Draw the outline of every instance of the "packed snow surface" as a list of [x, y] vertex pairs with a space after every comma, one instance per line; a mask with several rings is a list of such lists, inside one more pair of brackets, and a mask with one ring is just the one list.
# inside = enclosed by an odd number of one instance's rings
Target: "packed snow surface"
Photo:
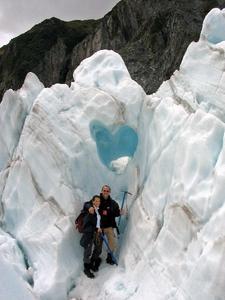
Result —
[[[22, 88], [17, 91], [10, 90], [6, 92], [0, 105], [0, 197], [1, 201], [0, 262], [1, 285], [0, 298], [10, 300], [19, 299], [64, 300], [68, 299], [129, 300], [151, 299], [158, 300], [213, 300], [224, 300], [225, 284], [225, 270], [224, 266], [225, 250], [225, 147], [224, 143], [225, 99], [224, 55], [225, 47], [225, 10], [213, 9], [205, 18], [199, 41], [189, 46], [178, 71], [152, 95], [146, 95], [142, 88], [131, 78], [121, 57], [113, 51], [103, 50], [84, 60], [74, 72], [74, 81], [69, 88], [66, 84], [56, 84], [46, 89], [34, 74], [28, 73]], [[82, 273], [82, 250], [79, 244], [80, 235], [75, 231], [73, 223], [81, 208], [83, 203], [99, 192], [103, 184], [109, 184], [112, 189], [112, 197], [121, 203], [125, 191], [129, 191], [125, 205], [129, 214], [121, 220], [122, 233], [118, 239], [119, 247], [118, 252], [119, 266], [109, 266], [103, 262], [95, 279], [90, 280]], [[107, 254], [103, 251], [102, 258]]]

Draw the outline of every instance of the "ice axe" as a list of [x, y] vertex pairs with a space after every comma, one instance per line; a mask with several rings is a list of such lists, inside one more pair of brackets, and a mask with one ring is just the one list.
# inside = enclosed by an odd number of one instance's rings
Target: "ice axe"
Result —
[[[131, 195], [133, 194], [127, 191], [121, 191], [124, 193], [122, 202], [121, 207], [121, 211], [123, 209], [126, 197], [127, 194]], [[119, 227], [121, 219], [121, 214], [119, 217], [118, 223], [118, 227]]]
[[101, 238], [105, 244], [107, 249], [111, 256], [114, 263], [118, 266], [117, 260], [116, 259], [111, 249], [110, 248], [108, 243], [104, 235], [104, 234], [101, 233]]

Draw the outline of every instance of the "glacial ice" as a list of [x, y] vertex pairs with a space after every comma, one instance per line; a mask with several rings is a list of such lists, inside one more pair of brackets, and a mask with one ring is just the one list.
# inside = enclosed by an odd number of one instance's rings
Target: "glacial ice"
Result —
[[90, 129], [92, 137], [95, 141], [100, 160], [110, 169], [115, 168], [115, 161], [119, 159], [124, 162], [126, 161], [120, 159], [124, 157], [128, 157], [132, 158], [136, 150], [138, 142], [138, 138], [136, 132], [130, 127], [126, 125], [120, 126], [115, 130], [111, 130], [104, 126], [101, 122], [95, 120], [90, 123]]
[[181, 102], [190, 112], [195, 111], [199, 108], [216, 116], [224, 122], [225, 120], [225, 89], [224, 62], [225, 40], [225, 34], [224, 30], [225, 22], [225, 9], [221, 10], [215, 8], [209, 12], [209, 13], [205, 18], [199, 41], [190, 44], [183, 58], [179, 71], [176, 71], [170, 79], [162, 84], [157, 93], [160, 97], [164, 97], [165, 95], [173, 97], [177, 103]]
[[225, 42], [225, 31], [224, 33], [225, 21], [224, 17], [225, 15], [225, 10], [221, 10], [217, 8], [214, 8], [206, 17], [203, 23], [201, 34], [202, 39], [206, 38], [208, 42], [214, 44], [218, 44], [222, 42]]
[[28, 270], [26, 268], [26, 264], [24, 260], [24, 257], [17, 244], [16, 240], [0, 229], [0, 272], [1, 276], [0, 295], [0, 299], [15, 299], [22, 300], [26, 299], [30, 300], [34, 300], [36, 298], [33, 294], [32, 289], [29, 284], [31, 284], [31, 277]]
[[[0, 136], [0, 174], [1, 220], [0, 243], [1, 277], [5, 276], [0, 291], [5, 299], [24, 299], [59, 300], [69, 299], [130, 300], [148, 299], [161, 300], [200, 300], [224, 299], [225, 269], [223, 265], [225, 249], [225, 200], [225, 149], [224, 142], [225, 100], [223, 67], [225, 10], [213, 9], [205, 18], [200, 39], [197, 43], [192, 43], [188, 48], [179, 70], [152, 95], [146, 95], [141, 87], [132, 80], [121, 57], [112, 51], [102, 50], [82, 62], [74, 73], [74, 81], [69, 88], [66, 84], [57, 84], [45, 89], [35, 75], [29, 73], [22, 88], [18, 91], [7, 91], [0, 106], [0, 120], [2, 130]], [[82, 271], [82, 250], [79, 244], [80, 235], [74, 229], [73, 223], [84, 202], [99, 192], [102, 185], [108, 183], [112, 188], [112, 197], [121, 202], [124, 190], [133, 193], [125, 200], [129, 212], [128, 217], [123, 219], [126, 228], [119, 240], [119, 266], [107, 266], [104, 262], [94, 280], [87, 279]], [[8, 286], [9, 281], [14, 282], [12, 287]]]

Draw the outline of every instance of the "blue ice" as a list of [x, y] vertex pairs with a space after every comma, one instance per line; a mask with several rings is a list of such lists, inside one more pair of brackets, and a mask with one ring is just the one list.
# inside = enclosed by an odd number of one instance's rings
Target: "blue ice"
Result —
[[102, 123], [99, 121], [95, 120], [90, 123], [90, 131], [93, 138], [95, 140], [99, 157], [103, 164], [110, 168], [110, 162], [124, 156], [133, 157], [137, 147], [138, 142], [138, 138], [137, 134], [134, 129], [133, 129], [127, 125], [116, 126], [108, 128]]

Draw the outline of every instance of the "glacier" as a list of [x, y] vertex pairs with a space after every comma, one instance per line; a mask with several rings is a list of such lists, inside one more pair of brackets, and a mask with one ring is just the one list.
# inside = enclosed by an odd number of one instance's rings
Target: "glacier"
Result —
[[[19, 91], [8, 90], [4, 95], [0, 107], [0, 121], [2, 129], [0, 133], [0, 225], [0, 269], [1, 279], [0, 298], [9, 300], [20, 299], [63, 300], [69, 299], [130, 300], [148, 299], [161, 300], [213, 300], [223, 300], [225, 292], [225, 270], [223, 262], [225, 257], [225, 199], [225, 148], [224, 144], [225, 116], [225, 87], [224, 64], [225, 42], [225, 10], [214, 8], [205, 18], [199, 40], [189, 45], [180, 67], [169, 80], [163, 83], [155, 94], [146, 95], [142, 87], [132, 80], [122, 58], [113, 51], [101, 50], [83, 61], [74, 72], [74, 81], [70, 87], [65, 84], [56, 84], [49, 88], [44, 87], [35, 74], [29, 73]], [[112, 186], [112, 197], [121, 203], [124, 190], [133, 194], [126, 199], [128, 214], [122, 221], [122, 233], [119, 239], [119, 266], [109, 266], [103, 263], [94, 280], [87, 279], [82, 271], [82, 250], [79, 244], [80, 236], [74, 227], [74, 221], [84, 202], [90, 199], [93, 194], [98, 194], [103, 183]]]

